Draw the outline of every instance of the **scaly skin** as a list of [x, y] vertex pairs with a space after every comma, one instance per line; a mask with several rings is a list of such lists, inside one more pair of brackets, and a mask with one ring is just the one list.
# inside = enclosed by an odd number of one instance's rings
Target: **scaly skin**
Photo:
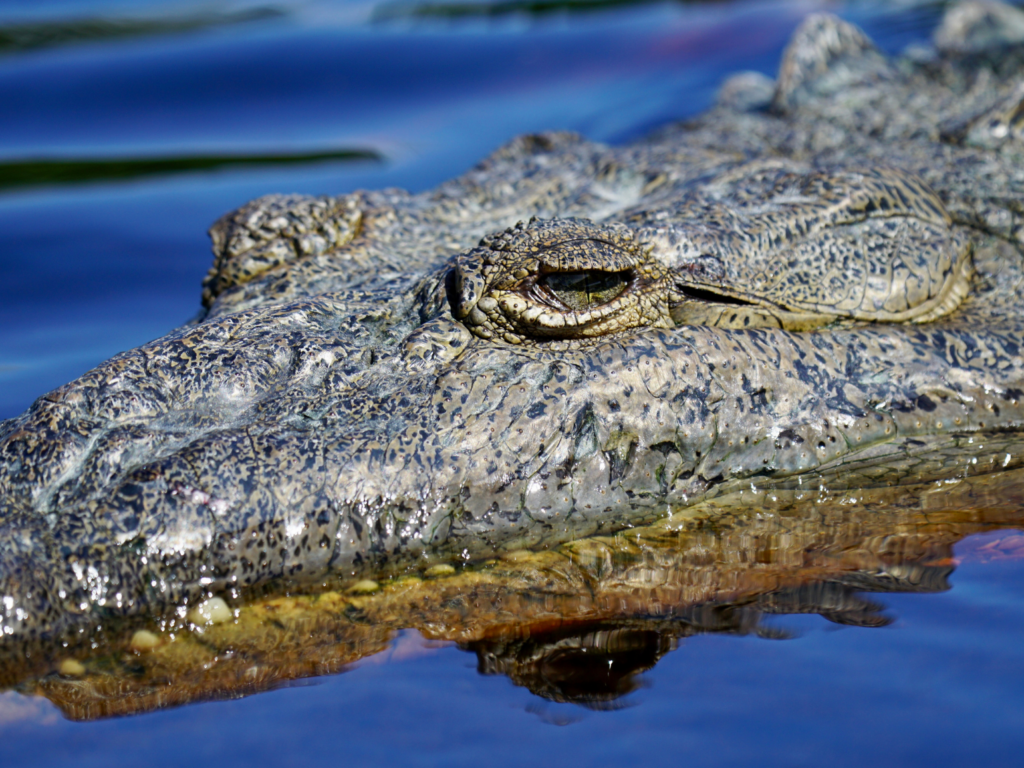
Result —
[[[933, 483], [820, 495], [775, 490], [751, 500], [749, 491], [723, 496], [647, 527], [571, 542], [540, 552], [516, 551], [467, 568], [427, 568], [378, 584], [346, 584], [342, 579], [234, 604], [236, 620], [194, 628], [148, 616], [116, 623], [68, 642], [32, 643], [0, 653], [0, 686], [47, 696], [71, 719], [121, 716], [215, 698], [235, 698], [278, 687], [290, 680], [339, 672], [355, 661], [386, 650], [399, 630], [413, 628], [430, 640], [454, 642], [476, 653], [481, 674], [505, 674], [543, 697], [598, 707], [635, 688], [634, 676], [693, 633], [725, 632], [779, 638], [787, 633], [760, 620], [764, 614], [814, 613], [841, 624], [880, 628], [890, 623], [886, 602], [864, 592], [935, 592], [949, 590], [955, 543], [970, 534], [1020, 525], [1024, 468], [1007, 472], [982, 474], [936, 490]], [[1011, 533], [985, 545], [994, 557], [1013, 557], [1023, 537]], [[987, 444], [978, 459], [1021, 449], [1020, 435]], [[149, 650], [133, 649], [136, 629], [151, 631]], [[80, 666], [78, 672], [56, 674], [70, 658]], [[413, 639], [408, 636], [397, 641], [397, 658]]]
[[668, 511], [753, 484], [895, 483], [962, 472], [960, 463], [916, 461], [950, 435], [1022, 427], [1022, 167], [1016, 80], [1024, 69], [1024, 47], [991, 39], [993, 26], [972, 6], [951, 12], [934, 53], [889, 63], [855, 28], [828, 16], [812, 17], [797, 31], [772, 89], [750, 75], [726, 84], [721, 105], [689, 125], [673, 126], [642, 143], [613, 149], [560, 133], [518, 139], [463, 176], [421, 196], [390, 190], [327, 199], [265, 197], [220, 220], [212, 231], [217, 261], [204, 284], [203, 320], [114, 359], [41, 399], [25, 414], [0, 425], [0, 625], [9, 637], [49, 636], [100, 618], [160, 610], [208, 593], [290, 579], [395, 569], [417, 557], [479, 557], [500, 549], [547, 545], [655, 520]]

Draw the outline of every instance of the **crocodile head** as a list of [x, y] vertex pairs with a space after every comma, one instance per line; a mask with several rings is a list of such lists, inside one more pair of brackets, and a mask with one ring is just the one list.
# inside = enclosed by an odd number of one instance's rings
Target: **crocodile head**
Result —
[[[729, 105], [636, 145], [611, 149], [564, 133], [520, 138], [460, 178], [418, 196], [391, 189], [328, 199], [265, 197], [224, 218], [213, 229], [217, 261], [205, 284], [203, 320], [112, 359], [0, 426], [0, 622], [7, 635], [52, 634], [102, 616], [168, 608], [213, 592], [293, 579], [401, 568], [414, 559], [486, 557], [499, 549], [540, 546], [647, 522], [716, 494], [755, 486], [850, 487], [952, 476], [965, 468], [954, 459], [931, 460], [929, 450], [964, 436], [1024, 425], [1021, 231], [1013, 207], [1023, 194], [1013, 138], [995, 148], [958, 143], [941, 129], [966, 109], [942, 72], [981, 66], [975, 57], [892, 67], [857, 30], [831, 17], [814, 17], [799, 31], [784, 60], [771, 104], [742, 114]], [[1009, 84], [990, 99], [1001, 104], [1013, 94]]]

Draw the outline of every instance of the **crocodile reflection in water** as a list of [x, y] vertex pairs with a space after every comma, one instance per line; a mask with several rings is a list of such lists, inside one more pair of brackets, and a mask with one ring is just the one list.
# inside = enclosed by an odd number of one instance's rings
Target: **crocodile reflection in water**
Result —
[[679, 640], [693, 635], [715, 633], [750, 635], [771, 639], [785, 639], [791, 636], [784, 630], [761, 623], [764, 615], [817, 614], [835, 623], [865, 627], [887, 626], [892, 620], [881, 612], [885, 606], [862, 597], [861, 591], [888, 591], [929, 592], [949, 589], [946, 577], [953, 567], [947, 564], [919, 566], [913, 570], [916, 579], [893, 579], [888, 575], [844, 574], [854, 585], [840, 581], [814, 582], [734, 602], [701, 605], [673, 612], [671, 619], [642, 618], [603, 622], [538, 633], [533, 630], [526, 638], [475, 641], [461, 646], [477, 654], [481, 674], [506, 674], [517, 684], [549, 700], [602, 709], [637, 689], [637, 674], [652, 668], [666, 653], [676, 650]]
[[[811, 17], [795, 34], [770, 93], [750, 77], [727, 84], [721, 105], [700, 118], [628, 147], [608, 148], [565, 133], [519, 138], [463, 176], [419, 196], [389, 189], [334, 198], [263, 198], [222, 219], [212, 230], [217, 261], [204, 285], [205, 316], [199, 322], [109, 361], [0, 426], [0, 616], [6, 637], [54, 636], [110, 618], [163, 612], [213, 593], [231, 594], [286, 581], [393, 574], [427, 559], [461, 562], [649, 523], [676, 509], [741, 489], [802, 483], [839, 489], [925, 480], [963, 472], [963, 456], [935, 453], [957, 438], [1024, 424], [1024, 338], [1019, 107], [1024, 51], [1011, 23], [999, 28], [969, 4], [950, 11], [933, 53], [890, 62], [857, 29], [830, 16]], [[972, 471], [1004, 468], [987, 455]]]

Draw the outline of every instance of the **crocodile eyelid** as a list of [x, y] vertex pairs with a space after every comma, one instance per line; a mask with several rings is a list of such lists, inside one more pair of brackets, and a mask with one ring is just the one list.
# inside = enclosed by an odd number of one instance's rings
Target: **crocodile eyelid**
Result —
[[[599, 225], [583, 219], [559, 219], [521, 224], [496, 237], [486, 238], [475, 258], [481, 272], [487, 271], [486, 286], [471, 309], [455, 310], [471, 332], [481, 337], [515, 343], [556, 339], [577, 341], [596, 338], [641, 327], [673, 327], [667, 301], [671, 292], [668, 271], [649, 256], [649, 249], [637, 243], [632, 232], [620, 225]], [[454, 302], [452, 307], [469, 307], [470, 302], [465, 295]]]

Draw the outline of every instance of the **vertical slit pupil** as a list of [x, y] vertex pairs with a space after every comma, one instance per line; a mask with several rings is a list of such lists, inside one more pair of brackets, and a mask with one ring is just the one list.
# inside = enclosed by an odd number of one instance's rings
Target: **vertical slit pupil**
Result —
[[574, 310], [579, 311], [605, 304], [620, 295], [628, 287], [629, 271], [613, 272], [597, 270], [585, 270], [576, 272], [552, 273], [544, 276], [540, 282], [563, 303]]

